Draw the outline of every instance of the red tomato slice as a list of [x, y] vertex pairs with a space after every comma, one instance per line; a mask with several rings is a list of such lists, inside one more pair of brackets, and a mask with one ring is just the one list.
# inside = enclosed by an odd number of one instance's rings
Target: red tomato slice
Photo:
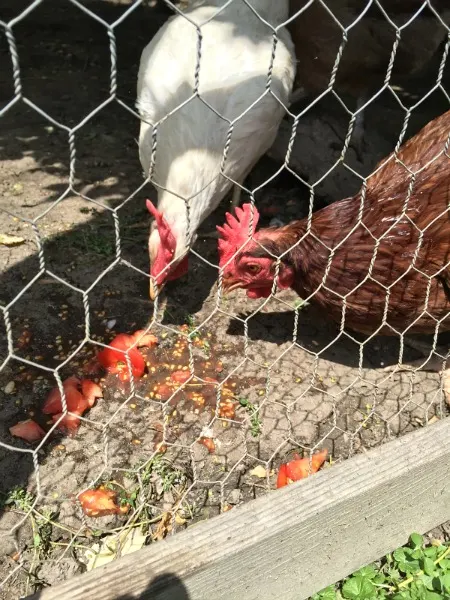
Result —
[[79, 495], [78, 498], [81, 504], [84, 513], [90, 517], [98, 517], [113, 514], [126, 514], [129, 509], [129, 505], [119, 506], [116, 503], [117, 493], [110, 489], [102, 488], [87, 490]]
[[308, 477], [309, 471], [309, 459], [304, 458], [300, 459], [291, 461], [286, 464], [286, 469], [287, 477], [293, 481], [298, 481], [304, 478]]
[[13, 426], [9, 428], [10, 435], [23, 439], [28, 442], [32, 442], [39, 441], [44, 438], [45, 432], [34, 420], [28, 419], [29, 420], [22, 421]]
[[[298, 481], [307, 477], [311, 474], [315, 473], [318, 471], [325, 461], [328, 453], [326, 449], [313, 455], [311, 462], [311, 469], [309, 458], [297, 458], [285, 464], [281, 465], [280, 472], [282, 467], [285, 467], [287, 479], [293, 481]], [[294, 454], [295, 457], [298, 457], [298, 454]]]
[[101, 365], [111, 373], [118, 373], [122, 381], [128, 381], [129, 376], [125, 353], [128, 349], [128, 354], [131, 362], [132, 372], [135, 377], [141, 377], [145, 370], [145, 361], [143, 357], [137, 349], [131, 347], [134, 343], [133, 337], [126, 334], [119, 334], [109, 344], [113, 348], [106, 348], [98, 353], [97, 358]]
[[182, 384], [186, 382], [187, 380], [191, 378], [191, 373], [188, 371], [184, 371], [180, 370], [178, 371], [174, 371], [170, 376], [172, 380], [173, 381], [177, 383]]
[[103, 396], [102, 388], [98, 384], [91, 380], [87, 379], [83, 379], [81, 382], [81, 390], [89, 408], [91, 408], [95, 404], [95, 400]]
[[[87, 403], [80, 392], [78, 388], [80, 381], [77, 377], [71, 376], [63, 382], [63, 386], [65, 393], [68, 410], [72, 412], [84, 411], [87, 407]], [[62, 398], [58, 387], [54, 387], [50, 392], [43, 406], [42, 411], [45, 414], [54, 414], [62, 412]]]
[[286, 464], [281, 464], [279, 470], [277, 480], [277, 488], [285, 487], [288, 483], [287, 476]]
[[156, 397], [157, 395], [157, 400], [163, 400], [163, 401], [167, 400], [171, 397], [174, 392], [174, 389], [169, 385], [162, 383], [157, 386], [157, 388], [155, 391]]

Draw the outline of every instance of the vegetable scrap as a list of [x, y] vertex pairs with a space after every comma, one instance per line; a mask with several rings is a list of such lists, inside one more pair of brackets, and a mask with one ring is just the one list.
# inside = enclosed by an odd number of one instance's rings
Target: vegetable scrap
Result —
[[144, 374], [146, 365], [144, 358], [136, 347], [132, 347], [135, 343], [133, 336], [126, 334], [118, 334], [109, 344], [110, 348], [105, 348], [97, 354], [97, 358], [100, 364], [110, 373], [118, 374], [119, 378], [124, 382], [130, 380], [130, 374], [126, 356], [128, 355], [131, 366], [131, 370], [133, 377], [139, 378]]
[[43, 439], [45, 435], [45, 431], [32, 419], [27, 419], [29, 420], [22, 421], [13, 426], [9, 428], [10, 435], [23, 439], [28, 442], [34, 442], [39, 441]]
[[158, 343], [158, 339], [152, 334], [146, 333], [146, 330], [139, 330], [132, 334], [119, 334], [108, 344], [112, 348], [105, 348], [97, 354], [97, 361], [110, 373], [116, 373], [123, 382], [130, 380], [130, 374], [126, 357], [128, 354], [131, 364], [131, 371], [134, 377], [139, 378], [144, 374], [146, 365], [144, 358], [137, 347], [146, 347], [150, 348], [154, 346]]
[[198, 442], [206, 447], [209, 453], [214, 453], [215, 451], [215, 444], [213, 439], [209, 437], [201, 437], [198, 441]]
[[86, 379], [80, 379], [75, 376], [71, 376], [62, 383], [66, 398], [67, 409], [71, 414], [63, 415], [62, 397], [58, 387], [52, 389], [47, 398], [42, 409], [43, 414], [51, 414], [53, 423], [58, 423], [58, 429], [64, 433], [73, 436], [77, 431], [81, 422], [80, 417], [94, 405], [96, 399], [102, 397], [103, 393], [101, 387], [93, 381]]
[[295, 481], [301, 480], [318, 471], [325, 461], [328, 453], [326, 449], [313, 455], [310, 463], [309, 458], [300, 458], [298, 454], [294, 454], [294, 460], [280, 465], [277, 480], [277, 488], [283, 487]]
[[127, 514], [130, 508], [130, 505], [126, 503], [121, 505], [117, 504], [118, 493], [101, 485], [99, 488], [86, 490], [77, 497], [81, 504], [84, 514], [89, 517], [99, 517], [114, 514]]

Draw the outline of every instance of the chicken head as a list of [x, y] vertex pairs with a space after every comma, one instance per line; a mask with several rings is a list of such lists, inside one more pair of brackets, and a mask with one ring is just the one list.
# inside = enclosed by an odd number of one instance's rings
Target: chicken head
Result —
[[177, 244], [175, 236], [163, 215], [153, 204], [150, 200], [146, 200], [146, 205], [149, 212], [154, 217], [154, 221], [148, 242], [150, 262], [150, 286], [149, 291], [150, 297], [153, 301], [157, 294], [157, 288], [161, 289], [167, 281], [175, 280], [188, 272], [188, 256], [184, 255], [178, 260], [174, 259], [176, 254]]
[[[259, 214], [256, 208], [250, 204], [245, 204], [240, 208], [236, 208], [236, 217], [227, 212], [226, 217], [227, 223], [216, 228], [221, 236], [218, 243], [219, 255], [219, 265], [223, 270], [223, 291], [227, 293], [238, 288], [243, 288], [247, 290], [247, 296], [253, 299], [270, 296], [277, 270], [277, 258], [269, 253], [264, 246], [265, 238], [260, 236], [255, 230], [259, 219]], [[294, 280], [294, 270], [290, 266], [280, 262], [278, 273], [277, 284], [278, 289], [285, 289], [290, 288]], [[266, 233], [271, 230], [265, 230]]]

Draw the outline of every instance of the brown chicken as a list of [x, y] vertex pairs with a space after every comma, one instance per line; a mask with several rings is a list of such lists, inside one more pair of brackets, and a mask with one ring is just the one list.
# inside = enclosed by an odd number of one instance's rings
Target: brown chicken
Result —
[[241, 287], [246, 289], [249, 297], [267, 297], [271, 293], [277, 268], [276, 257], [280, 257], [277, 282], [278, 289], [291, 287], [303, 298], [323, 308], [325, 314], [340, 323], [345, 317], [345, 327], [368, 334], [423, 333], [450, 330], [450, 160], [446, 145], [450, 132], [450, 110], [433, 121], [402, 146], [396, 158], [393, 153], [382, 162], [367, 180], [366, 190], [361, 190], [357, 196], [336, 202], [312, 214], [309, 230], [307, 218], [282, 227], [256, 231], [258, 211], [248, 204], [236, 211], [238, 218], [227, 215], [228, 224], [218, 229], [221, 236], [219, 243], [220, 265], [224, 269], [223, 286], [225, 291]]

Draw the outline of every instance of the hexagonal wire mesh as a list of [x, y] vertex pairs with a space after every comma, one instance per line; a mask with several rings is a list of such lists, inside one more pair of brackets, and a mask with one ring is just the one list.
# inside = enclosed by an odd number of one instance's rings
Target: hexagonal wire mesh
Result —
[[[110, 21], [88, 3], [68, 0], [69, 6], [108, 35], [110, 63], [107, 97], [70, 127], [23, 91], [22, 56], [15, 33], [45, 2], [36, 0], [12, 18], [1, 22], [12, 63], [13, 94], [0, 111], [5, 120], [21, 105], [44, 120], [49, 132], [63, 134], [70, 153], [64, 187], [47, 196], [47, 208], [34, 208], [29, 218], [13, 203], [1, 209], [20, 227], [26, 223], [33, 232], [38, 261], [26, 270], [11, 265], [12, 279], [5, 278], [2, 306], [7, 344], [2, 364], [6, 426], [33, 415], [46, 429], [43, 439], [28, 445], [5, 432], [2, 440], [3, 532], [7, 541], [2, 583], [8, 591], [55, 582], [78, 570], [80, 561], [89, 562], [93, 549], [105, 553], [105, 536], [115, 536], [115, 548], [103, 561], [176, 531], [274, 488], [275, 469], [295, 447], [309, 457], [324, 446], [337, 461], [446, 414], [445, 377], [426, 375], [416, 367], [407, 374], [389, 373], [374, 368], [390, 361], [400, 365], [407, 350], [406, 330], [392, 330], [394, 341], [384, 342], [375, 337], [387, 322], [391, 288], [413, 268], [427, 230], [418, 228], [417, 251], [407, 271], [396, 280], [380, 286], [385, 296], [382, 324], [364, 340], [346, 327], [348, 297], [370, 279], [382, 241], [405, 216], [417, 176], [429, 164], [447, 155], [448, 140], [432, 159], [414, 171], [396, 156], [410, 183], [391, 227], [376, 237], [366, 277], [347, 294], [332, 291], [343, 301], [338, 329], [332, 329], [306, 307], [326, 284], [336, 253], [362, 225], [369, 171], [364, 176], [352, 165], [350, 145], [358, 114], [371, 108], [383, 92], [393, 98], [403, 114], [395, 145], [397, 155], [412, 117], [436, 91], [449, 101], [443, 82], [449, 45], [448, 24], [431, 2], [424, 1], [404, 24], [397, 24], [378, 0], [368, 1], [350, 21], [342, 24], [330, 1], [311, 0], [273, 26], [264, 18], [257, 1], [234, 0], [222, 3], [201, 23], [168, 0], [164, 3], [195, 30], [195, 58], [189, 78], [193, 89], [151, 126], [150, 161], [145, 181], [109, 202], [108, 194], [87, 191], [76, 177], [81, 165], [76, 143], [88, 127], [114, 106], [135, 120], [141, 118], [118, 93], [118, 30], [144, 5], [142, 0], [120, 6], [120, 14]], [[195, 99], [212, 112], [224, 138], [219, 167], [228, 191], [234, 184], [249, 196], [252, 208], [247, 238], [220, 269], [213, 247], [188, 247], [196, 268], [193, 279], [218, 280], [206, 299], [202, 287], [192, 285], [174, 308], [167, 297], [156, 294], [151, 322], [130, 297], [141, 292], [127, 276], [149, 284], [144, 261], [129, 258], [124, 239], [139, 217], [126, 211], [142, 201], [149, 183], [184, 200], [188, 241], [192, 237], [191, 214], [195, 199], [212, 181], [201, 181], [201, 190], [184, 197], [158, 180], [155, 168], [163, 125]], [[294, 293], [277, 291], [282, 261], [294, 246], [277, 253], [271, 294], [259, 302], [223, 296], [223, 273], [251, 237], [256, 206], [267, 216], [282, 212], [276, 201], [296, 193], [308, 197], [304, 231], [293, 246], [309, 237], [322, 245], [329, 253], [321, 284], [300, 301]], [[201, 92], [205, 26], [214, 20], [227, 19], [238, 2], [264, 25], [270, 48], [262, 92], [234, 116], [223, 114]], [[313, 4], [326, 12], [339, 32], [339, 47], [322, 92], [297, 113], [274, 92], [273, 66], [287, 25], [302, 17]], [[124, 353], [125, 370], [131, 370], [130, 381], [121, 382], [115, 374], [101, 379], [104, 395], [86, 416], [77, 416], [82, 425], [74, 438], [63, 436], [59, 429], [67, 417], [68, 390], [62, 379], [71, 374], [89, 376], [95, 349], [105, 348], [118, 329], [128, 332], [136, 312], [139, 326], [159, 337], [159, 347], [144, 351], [148, 369], [141, 379], [133, 375], [131, 349]], [[227, 161], [238, 125], [267, 98], [283, 107], [289, 131], [282, 163], [251, 189], [227, 174]], [[352, 111], [335, 87], [349, 36], [370, 9], [378, 10], [393, 37], [382, 85]], [[391, 80], [403, 33], [426, 13], [442, 31], [442, 49], [433, 86], [410, 106]], [[292, 167], [295, 142], [307, 116], [330, 97], [348, 121], [343, 142], [329, 165], [310, 182]], [[362, 191], [351, 228], [334, 247], [328, 247], [311, 229], [320, 186], [340, 169], [354, 177]], [[78, 211], [93, 218], [93, 228], [82, 231], [82, 253], [76, 253], [78, 238], [59, 244], [74, 223], [69, 223], [53, 248], [54, 230], [44, 233], [53, 216], [74, 198], [83, 203]], [[76, 495], [100, 485], [112, 492], [118, 508], [94, 520], [85, 516]], [[55, 381], [61, 395], [62, 412], [45, 424], [38, 408]], [[83, 280], [70, 273], [87, 259], [90, 244], [104, 261]], [[436, 321], [433, 340], [421, 365], [435, 352], [442, 370], [446, 357], [435, 345], [443, 318]], [[97, 212], [110, 218], [111, 241], [103, 240]], [[54, 260], [67, 252], [73, 260], [63, 272]], [[277, 191], [274, 184], [289, 173], [291, 189]], [[287, 222], [302, 211], [290, 197]], [[25, 240], [4, 238], [9, 253]], [[191, 309], [180, 327], [177, 311], [185, 305]], [[421, 273], [428, 280], [425, 316], [433, 275]], [[97, 179], [106, 179], [109, 171], [100, 164]], [[23, 194], [20, 181], [11, 188], [13, 196]], [[34, 321], [35, 332], [29, 322], [38, 304], [43, 304]], [[192, 310], [195, 293], [205, 302]], [[49, 338], [60, 325], [62, 333], [52, 342]], [[61, 212], [59, 219], [77, 220], [69, 213]], [[95, 131], [88, 140], [98, 152]], [[17, 273], [29, 282], [17, 286]], [[435, 218], [447, 217], [449, 207]], [[269, 201], [260, 195], [270, 189]], [[149, 40], [137, 40], [140, 48]], [[102, 304], [95, 295], [101, 289]]]

